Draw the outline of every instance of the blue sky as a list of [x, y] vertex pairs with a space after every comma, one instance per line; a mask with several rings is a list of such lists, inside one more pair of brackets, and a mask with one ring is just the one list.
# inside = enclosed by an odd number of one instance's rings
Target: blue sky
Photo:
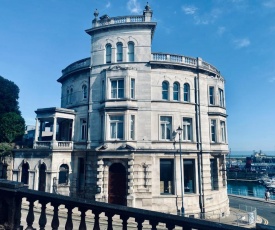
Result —
[[[152, 46], [152, 52], [164, 52], [184, 55], [194, 57], [199, 57], [217, 67], [226, 80], [226, 99], [228, 118], [228, 133], [229, 145], [233, 151], [238, 150], [270, 150], [275, 151], [275, 51], [274, 47], [275, 39], [275, 0], [175, 0], [171, 1], [161, 0], [150, 0], [149, 4], [153, 11], [153, 20], [157, 22], [157, 27]], [[12, 81], [20, 87], [20, 109], [27, 124], [35, 124], [35, 115], [34, 111], [38, 108], [60, 106], [61, 86], [56, 80], [61, 76], [61, 70], [74, 61], [90, 56], [90, 37], [83, 31], [91, 27], [94, 9], [98, 9], [100, 16], [107, 13], [110, 17], [137, 14], [141, 14], [147, 1], [139, 0], [7, 0], [0, 0], [0, 75]]]

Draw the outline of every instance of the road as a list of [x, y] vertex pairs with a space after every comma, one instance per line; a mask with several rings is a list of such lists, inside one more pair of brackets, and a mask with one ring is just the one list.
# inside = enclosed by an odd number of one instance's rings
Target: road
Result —
[[233, 196], [229, 196], [229, 203], [230, 207], [239, 209], [239, 205], [244, 205], [251, 206], [257, 208], [257, 213], [259, 216], [263, 217], [264, 221], [266, 218], [268, 222], [268, 225], [275, 226], [275, 220], [274, 216], [275, 212], [275, 203], [258, 200], [249, 199]]

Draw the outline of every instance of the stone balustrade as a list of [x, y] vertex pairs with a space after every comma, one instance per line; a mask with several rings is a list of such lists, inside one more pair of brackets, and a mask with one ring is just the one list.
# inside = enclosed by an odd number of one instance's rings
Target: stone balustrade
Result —
[[[75, 229], [85, 230], [90, 229], [99, 230], [100, 228], [109, 230], [116, 229], [136, 229], [140, 230], [145, 228], [144, 226], [146, 222], [146, 229], [166, 229], [171, 230], [175, 228], [189, 230], [193, 229], [202, 230], [210, 229], [213, 230], [240, 230], [246, 228], [217, 223], [203, 220], [174, 215], [117, 205], [93, 201], [81, 198], [73, 198], [66, 196], [36, 191], [27, 189], [23, 184], [19, 182], [9, 181], [1, 179], [0, 182], [0, 225], [5, 225], [7, 229], [34, 229], [34, 224], [39, 225], [39, 229], [44, 229], [50, 225], [53, 230], [62, 229], [70, 230]], [[21, 221], [22, 203], [22, 199], [26, 199], [28, 202], [26, 221]], [[73, 215], [73, 211], [76, 207], [80, 213], [79, 221], [76, 224], [80, 226], [74, 226]], [[63, 211], [62, 218], [65, 218], [65, 226], [60, 226], [60, 220], [61, 211], [59, 210], [60, 206], [65, 206], [66, 212]], [[47, 223], [47, 217], [49, 204], [51, 208], [51, 223]], [[36, 208], [36, 214], [38, 211], [39, 218], [35, 220], [34, 205]], [[116, 222], [114, 227], [114, 215], [117, 219], [119, 217], [121, 221]], [[86, 220], [89, 214], [89, 224]], [[103, 214], [107, 218], [101, 218]], [[105, 227], [101, 227], [104, 221]], [[40, 204], [35, 206], [37, 202]]]
[[191, 67], [202, 69], [212, 72], [219, 75], [220, 74], [219, 70], [210, 64], [204, 61], [200, 58], [194, 58], [181, 55], [168, 54], [164, 53], [152, 53], [151, 60], [151, 61], [176, 63]]

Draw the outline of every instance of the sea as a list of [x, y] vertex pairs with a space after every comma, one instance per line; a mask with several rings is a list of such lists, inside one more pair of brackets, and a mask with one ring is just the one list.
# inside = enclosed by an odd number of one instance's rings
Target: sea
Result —
[[231, 157], [236, 156], [250, 156], [254, 154], [254, 152], [260, 152], [260, 151], [268, 156], [275, 156], [275, 150], [271, 151], [258, 150], [244, 151], [231, 150], [228, 156], [230, 155]]
[[[256, 181], [246, 181], [228, 180], [227, 182], [228, 194], [232, 194], [246, 196], [251, 196], [259, 198], [264, 198], [265, 190], [266, 192], [266, 187], [258, 182]], [[260, 150], [242, 151], [237, 151], [231, 150], [228, 156], [226, 157], [247, 157], [253, 155], [254, 152], [259, 152], [261, 151]], [[275, 150], [273, 151], [267, 151], [261, 150], [262, 154], [263, 153], [267, 155], [268, 156], [275, 156]], [[271, 193], [271, 197], [269, 197], [273, 200], [275, 200], [275, 193]]]

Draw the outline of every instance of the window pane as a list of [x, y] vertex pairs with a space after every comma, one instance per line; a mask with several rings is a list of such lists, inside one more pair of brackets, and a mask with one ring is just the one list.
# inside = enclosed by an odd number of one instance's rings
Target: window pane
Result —
[[173, 100], [179, 100], [179, 84], [178, 83], [174, 83], [173, 86]]
[[161, 116], [160, 119], [160, 128], [161, 132], [160, 136], [161, 136], [160, 138], [164, 140], [171, 140], [172, 121], [172, 117], [165, 116]]
[[184, 100], [185, 102], [189, 102], [190, 100], [190, 87], [188, 83], [185, 83], [184, 86]]
[[111, 45], [107, 45], [106, 48], [106, 63], [111, 63]]
[[160, 194], [174, 194], [174, 169], [173, 171], [174, 165], [173, 160], [167, 159], [160, 159]]
[[168, 88], [169, 86], [167, 82], [163, 82], [162, 85], [162, 99], [167, 100], [168, 100]]
[[111, 98], [117, 98], [117, 81], [111, 81]]
[[211, 120], [211, 140], [212, 142], [216, 142], [216, 120]]
[[209, 103], [210, 105], [214, 105], [214, 87], [210, 86], [212, 87], [209, 87]]
[[128, 42], [128, 61], [132, 62], [133, 60], [134, 62], [134, 45], [131, 41], [129, 44]]
[[187, 193], [195, 193], [195, 173], [194, 160], [183, 160], [184, 164], [184, 191]]
[[123, 50], [122, 45], [123, 44], [119, 43], [117, 45], [117, 62], [121, 62], [123, 58]]
[[135, 97], [135, 79], [131, 79], [131, 98], [134, 99]]
[[130, 137], [133, 141], [135, 138], [135, 116], [133, 115], [131, 115], [131, 119], [130, 130]]
[[211, 189], [214, 190], [218, 190], [218, 177], [217, 164], [217, 160], [215, 159], [210, 159], [210, 166], [211, 182]]

